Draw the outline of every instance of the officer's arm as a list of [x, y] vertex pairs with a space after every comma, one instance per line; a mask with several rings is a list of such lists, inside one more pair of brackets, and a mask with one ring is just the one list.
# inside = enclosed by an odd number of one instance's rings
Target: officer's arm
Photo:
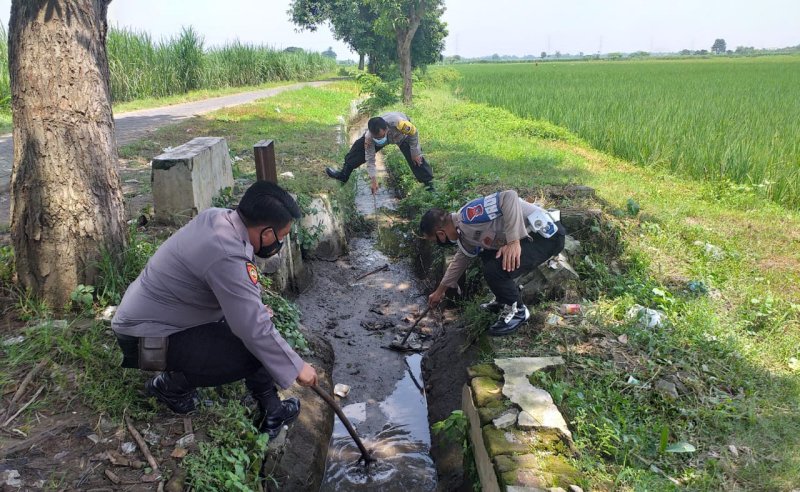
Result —
[[453, 288], [457, 287], [458, 281], [465, 271], [473, 258], [468, 256], [459, 248], [456, 253], [453, 259], [449, 265], [440, 283], [440, 287]]
[[240, 338], [249, 351], [259, 360], [281, 387], [287, 388], [293, 384], [302, 369], [304, 362], [287, 343], [276, 329], [261, 301], [260, 289], [256, 267], [244, 258], [234, 257], [226, 257], [210, 265], [204, 274], [204, 278], [214, 293], [221, 306], [225, 318], [233, 333]]
[[499, 193], [498, 199], [500, 208], [503, 214], [505, 239], [507, 243], [519, 240], [528, 235], [525, 223], [525, 219], [517, 192], [513, 190], [508, 190]]
[[376, 178], [377, 174], [376, 167], [376, 150], [373, 138], [368, 130], [365, 134], [364, 142], [365, 152], [365, 159], [367, 167], [367, 171], [370, 178]]

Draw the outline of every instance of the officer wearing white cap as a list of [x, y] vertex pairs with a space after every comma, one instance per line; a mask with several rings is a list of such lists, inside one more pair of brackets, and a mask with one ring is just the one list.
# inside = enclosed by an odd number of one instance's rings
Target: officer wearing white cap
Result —
[[262, 432], [275, 436], [283, 425], [293, 421], [300, 412], [300, 402], [295, 398], [280, 401], [274, 383], [286, 388], [296, 382], [307, 387], [317, 383], [316, 371], [301, 359], [279, 334], [272, 322], [270, 311], [262, 304], [258, 270], [254, 264], [254, 255], [264, 258], [276, 254], [280, 249], [294, 219], [300, 218], [300, 209], [292, 197], [276, 184], [261, 181], [254, 184], [246, 191], [236, 210], [213, 208], [203, 211], [161, 245], [139, 276], [128, 288], [111, 323], [124, 355], [123, 366], [163, 371], [145, 384], [146, 392], [179, 414], [195, 410], [197, 387], [217, 386], [243, 379], [259, 405], [260, 415], [257, 424]]
[[442, 246], [457, 245], [458, 249], [438, 287], [429, 297], [429, 305], [433, 307], [439, 304], [448, 288], [454, 288], [473, 258], [480, 257], [488, 286], [495, 296], [495, 300], [480, 307], [500, 314], [500, 318], [488, 330], [489, 335], [502, 336], [514, 333], [530, 316], [529, 310], [522, 302], [514, 279], [538, 266], [563, 250], [566, 233], [564, 227], [545, 210], [538, 206], [521, 199], [515, 190], [506, 190], [476, 199], [466, 204], [455, 214], [434, 207], [423, 215], [420, 225], [421, 232], [425, 238]]

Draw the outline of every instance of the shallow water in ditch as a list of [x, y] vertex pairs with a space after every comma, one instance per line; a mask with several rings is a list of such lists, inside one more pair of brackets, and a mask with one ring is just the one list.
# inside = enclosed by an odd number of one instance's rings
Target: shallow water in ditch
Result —
[[421, 490], [434, 490], [436, 485], [436, 473], [430, 454], [430, 439], [425, 398], [421, 378], [421, 354], [406, 356], [407, 371], [404, 377], [396, 383], [394, 391], [382, 402], [369, 401], [350, 404], [343, 408], [346, 416], [358, 430], [365, 445], [378, 460], [367, 469], [357, 461], [361, 454], [342, 424], [337, 418], [330, 447], [325, 478], [321, 490]]
[[[332, 375], [333, 383], [348, 384], [352, 389], [347, 397], [337, 399], [366, 446], [378, 460], [367, 469], [358, 462], [360, 452], [343, 425], [336, 416], [321, 491], [375, 490], [386, 491], [435, 491], [437, 479], [436, 469], [430, 454], [430, 433], [420, 365], [422, 356], [417, 354], [400, 353], [386, 349], [397, 333], [403, 332], [424, 308], [426, 297], [413, 272], [410, 259], [404, 256], [388, 257], [376, 247], [378, 240], [386, 231], [377, 230], [371, 238], [352, 238], [349, 243], [349, 255], [334, 262], [311, 262], [314, 278], [312, 285], [297, 301], [303, 315], [301, 322], [330, 341], [335, 353], [335, 361]], [[382, 224], [381, 215], [395, 208], [396, 201], [384, 188], [373, 198], [362, 173], [352, 176], [358, 180], [356, 202], [359, 213]], [[423, 319], [418, 327], [429, 332], [438, 326], [433, 319]], [[355, 278], [384, 265], [389, 267], [359, 280]]]

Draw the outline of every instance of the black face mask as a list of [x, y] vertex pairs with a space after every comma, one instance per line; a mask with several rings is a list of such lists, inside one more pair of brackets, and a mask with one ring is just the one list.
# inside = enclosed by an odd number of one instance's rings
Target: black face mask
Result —
[[[261, 258], [268, 258], [278, 253], [281, 249], [283, 245], [283, 241], [278, 240], [277, 236], [272, 227], [265, 227], [261, 232], [259, 237], [260, 241], [260, 245], [259, 250], [254, 253], [257, 256]], [[271, 244], [267, 246], [263, 246], [263, 233], [268, 229], [272, 230], [273, 234], [275, 237], [275, 241]]]

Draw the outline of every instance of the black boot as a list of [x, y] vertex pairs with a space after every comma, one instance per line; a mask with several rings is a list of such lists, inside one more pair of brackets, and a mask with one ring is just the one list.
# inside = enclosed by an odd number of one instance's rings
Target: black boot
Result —
[[326, 174], [330, 177], [337, 180], [341, 181], [342, 183], [346, 183], [349, 177], [345, 177], [343, 173], [331, 167], [326, 167], [325, 170]]
[[489, 329], [488, 334], [491, 336], [503, 336], [512, 334], [517, 331], [522, 324], [530, 318], [530, 313], [526, 306], [520, 302], [516, 302], [510, 306], [505, 304], [503, 311], [500, 314], [498, 321], [493, 324]]
[[154, 397], [173, 411], [180, 414], [186, 414], [195, 411], [198, 399], [196, 389], [188, 383], [184, 374], [180, 372], [170, 371], [162, 372], [145, 383], [145, 390], [148, 395]]
[[271, 439], [277, 437], [282, 427], [291, 423], [296, 419], [299, 414], [301, 405], [298, 398], [289, 398], [280, 402], [275, 389], [256, 394], [258, 393], [253, 392], [253, 396], [258, 402], [259, 410], [259, 414], [254, 423], [261, 433], [267, 433]]

